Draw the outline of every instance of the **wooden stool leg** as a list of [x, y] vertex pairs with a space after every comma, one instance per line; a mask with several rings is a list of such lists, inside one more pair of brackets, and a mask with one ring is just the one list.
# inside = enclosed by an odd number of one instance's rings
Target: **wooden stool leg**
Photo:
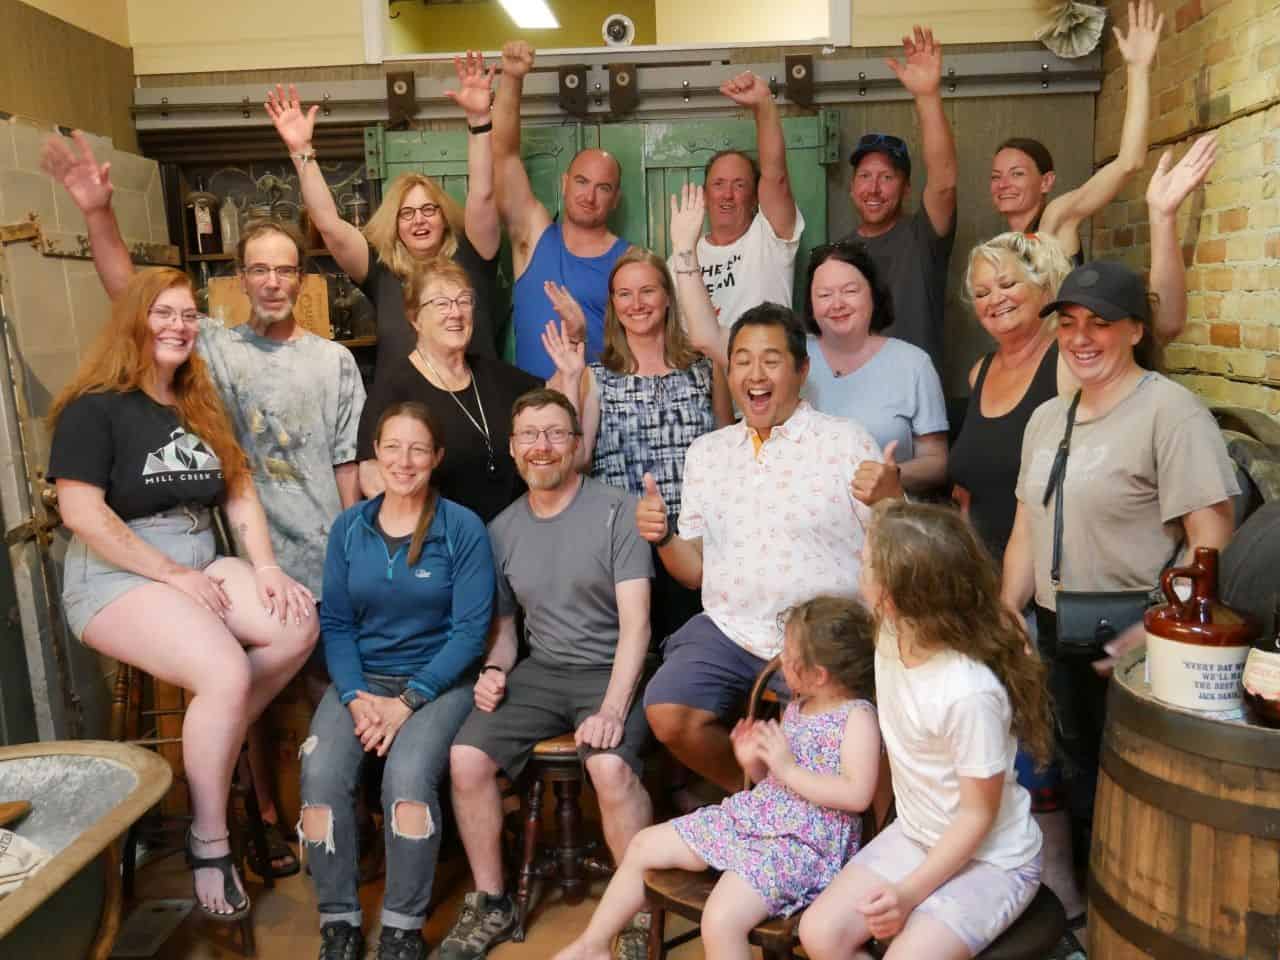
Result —
[[514, 942], [523, 942], [534, 882], [537, 871], [537, 854], [544, 782], [540, 770], [530, 773], [530, 783], [526, 796], [526, 812], [524, 824], [521, 861], [516, 895], [517, 925], [512, 937]]
[[666, 952], [664, 940], [665, 932], [665, 908], [657, 907], [651, 909], [651, 922], [648, 934], [647, 956], [648, 960], [666, 960]]
[[265, 828], [261, 815], [246, 754], [242, 753], [241, 762], [237, 766], [236, 778], [237, 784], [236, 789], [241, 790], [249, 835], [249, 845], [255, 870], [262, 879], [266, 888], [271, 890], [274, 886], [274, 879]]
[[581, 810], [580, 799], [582, 787], [581, 778], [554, 780], [553, 788], [557, 798], [556, 809], [559, 831], [557, 851], [561, 885], [565, 895], [565, 902], [574, 906], [584, 900], [587, 890], [586, 876], [582, 860], [581, 825]]
[[134, 895], [135, 876], [136, 870], [137, 838], [138, 828], [136, 822], [128, 828], [125, 836], [122, 853], [122, 867], [123, 895], [125, 902], [132, 902]]

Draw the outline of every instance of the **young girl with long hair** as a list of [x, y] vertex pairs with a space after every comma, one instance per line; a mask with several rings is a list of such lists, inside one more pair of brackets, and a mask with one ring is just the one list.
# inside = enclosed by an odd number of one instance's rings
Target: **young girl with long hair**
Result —
[[848, 959], [870, 938], [893, 939], [886, 957], [955, 960], [975, 956], [1019, 916], [1039, 887], [1041, 834], [1030, 813], [1030, 797], [1017, 782], [1013, 764], [1019, 741], [1041, 763], [1050, 755], [1051, 735], [1044, 666], [1028, 649], [1021, 621], [1001, 604], [996, 568], [959, 512], [943, 507], [894, 501], [878, 507], [864, 547], [861, 574], [863, 597], [880, 621], [874, 669], [881, 727], [892, 773], [897, 819], [863, 849], [807, 911], [800, 924], [801, 941], [812, 960]]
[[873, 804], [880, 765], [880, 738], [872, 698], [874, 621], [857, 600], [821, 595], [788, 611], [781, 669], [793, 696], [779, 721], [740, 721], [731, 733], [736, 757], [756, 786], [683, 817], [645, 829], [633, 839], [584, 934], [557, 955], [555, 960], [608, 960], [611, 941], [644, 906], [643, 874], [648, 869], [723, 870], [702, 914], [702, 937], [708, 958], [750, 957], [750, 929], [771, 916], [789, 915], [806, 906], [837, 874], [860, 844], [860, 814]]

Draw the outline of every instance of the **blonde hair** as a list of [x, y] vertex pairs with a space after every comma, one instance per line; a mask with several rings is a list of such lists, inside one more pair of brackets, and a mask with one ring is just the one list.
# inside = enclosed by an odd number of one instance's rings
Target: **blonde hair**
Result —
[[615, 262], [608, 279], [609, 298], [606, 308], [604, 326], [604, 345], [599, 362], [606, 368], [614, 373], [628, 374], [636, 372], [637, 363], [628, 343], [626, 333], [615, 311], [612, 298], [614, 279], [621, 269], [632, 264], [646, 264], [656, 270], [669, 300], [664, 325], [664, 362], [673, 369], [686, 370], [702, 356], [691, 344], [680, 318], [674, 284], [665, 261], [650, 250], [633, 246]]
[[[155, 382], [154, 337], [148, 321], [151, 308], [161, 293], [178, 287], [192, 293], [191, 281], [184, 272], [170, 268], [152, 268], [136, 271], [123, 292], [111, 304], [111, 314], [71, 382], [60, 392], [47, 417], [51, 433], [69, 403], [87, 394], [133, 392]], [[175, 371], [173, 384], [174, 408], [183, 427], [200, 438], [214, 453], [220, 462], [227, 491], [233, 495], [251, 481], [246, 458], [239, 445], [205, 361], [193, 348], [187, 360]]]
[[973, 276], [976, 264], [981, 260], [997, 270], [1006, 265], [1011, 266], [1023, 280], [1041, 290], [1047, 302], [1055, 297], [1063, 281], [1072, 269], [1072, 265], [1057, 242], [1049, 236], [1031, 235], [1012, 230], [975, 246], [970, 252], [963, 282], [963, 298], [969, 305], [973, 303]]
[[399, 176], [388, 186], [382, 202], [363, 230], [365, 238], [383, 263], [403, 281], [408, 280], [419, 261], [406, 248], [399, 235], [399, 210], [404, 204], [406, 195], [415, 187], [420, 186], [427, 192], [431, 202], [439, 206], [446, 225], [444, 240], [436, 256], [451, 259], [457, 251], [459, 231], [464, 229], [463, 209], [434, 180], [418, 172], [406, 172]]
[[909, 627], [925, 649], [954, 650], [988, 667], [1005, 689], [1012, 711], [1012, 731], [1027, 750], [1041, 763], [1047, 763], [1052, 753], [1052, 731], [1045, 664], [1027, 648], [1027, 635], [1020, 619], [1001, 603], [997, 566], [964, 518], [953, 508], [895, 500], [879, 503], [874, 509], [868, 552], [872, 574], [891, 602], [896, 621]]

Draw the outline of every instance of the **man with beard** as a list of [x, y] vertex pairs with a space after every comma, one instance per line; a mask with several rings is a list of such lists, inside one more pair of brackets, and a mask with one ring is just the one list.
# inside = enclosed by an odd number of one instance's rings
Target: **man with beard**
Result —
[[862, 223], [845, 239], [862, 241], [890, 291], [895, 322], [881, 332], [914, 344], [929, 353], [935, 367], [943, 374], [945, 288], [948, 264], [955, 237], [958, 166], [955, 143], [941, 98], [942, 53], [930, 30], [916, 26], [912, 37], [904, 37], [904, 64], [890, 57], [886, 61], [906, 90], [913, 96], [921, 131], [923, 157], [927, 179], [921, 198], [921, 209], [909, 215], [902, 208], [909, 193], [912, 166], [906, 143], [891, 134], [869, 133], [862, 136], [851, 156], [853, 171], [849, 194]]
[[[209, 317], [201, 317], [197, 349], [209, 368], [251, 467], [256, 490], [264, 508], [276, 558], [287, 574], [307, 587], [319, 602], [330, 526], [339, 513], [359, 499], [356, 457], [357, 429], [366, 394], [354, 358], [346, 348], [306, 331], [293, 313], [303, 280], [304, 239], [294, 224], [265, 219], [246, 226], [237, 249], [237, 269], [251, 309], [248, 322], [232, 329]], [[109, 165], [98, 165], [84, 136], [77, 131], [72, 135], [79, 152], [74, 152], [61, 136], [47, 139], [42, 159], [45, 170], [62, 183], [85, 218], [95, 265], [109, 297], [121, 293], [134, 269], [111, 206]], [[260, 723], [249, 731], [250, 757], [256, 791], [269, 832], [273, 870], [280, 876], [296, 873], [299, 865], [281, 835], [269, 786], [273, 766], [268, 759], [265, 731]]]
[[[573, 465], [582, 432], [577, 414], [565, 395], [541, 388], [522, 395], [513, 406], [511, 452], [530, 491], [491, 522], [489, 528], [499, 587], [489, 650], [475, 687], [475, 709], [456, 737], [451, 752], [453, 808], [477, 888], [466, 895], [460, 918], [440, 946], [440, 960], [473, 960], [510, 937], [517, 921], [515, 905], [504, 884], [500, 843], [503, 809], [496, 777], [500, 769], [516, 780], [537, 742], [572, 731], [599, 801], [605, 839], [617, 863], [634, 834], [652, 821], [652, 807], [639, 778], [647, 728], [637, 693], [649, 640], [651, 552], [634, 528], [635, 499], [625, 492], [577, 473]], [[523, 610], [530, 655], [517, 664], [516, 607]], [[644, 934], [633, 928], [626, 935], [643, 942]]]
[[620, 200], [621, 169], [616, 159], [605, 151], [588, 148], [577, 153], [562, 180], [562, 218], [557, 222], [534, 194], [520, 155], [520, 108], [523, 80], [534, 64], [534, 50], [524, 41], [509, 41], [503, 48], [502, 71], [493, 106], [494, 183], [498, 210], [510, 237], [515, 284], [512, 297], [516, 365], [539, 378], [548, 379], [557, 371], [540, 339], [547, 322], [557, 319], [546, 289], [551, 282], [567, 289], [582, 308], [587, 328], [565, 330], [572, 343], [586, 342], [586, 360], [595, 361], [603, 348], [604, 314], [608, 299], [608, 277], [615, 262], [629, 247], [628, 242], [611, 234], [606, 221]]
[[743, 312], [763, 302], [792, 303], [794, 262], [805, 223], [792, 195], [786, 163], [785, 140], [779, 114], [767, 84], [749, 70], [722, 84], [721, 92], [733, 102], [753, 112], [756, 129], [759, 163], [741, 150], [723, 150], [710, 158], [703, 173], [710, 233], [698, 239], [695, 258], [690, 250], [674, 250], [668, 264], [673, 273], [682, 274], [700, 270], [724, 335]]

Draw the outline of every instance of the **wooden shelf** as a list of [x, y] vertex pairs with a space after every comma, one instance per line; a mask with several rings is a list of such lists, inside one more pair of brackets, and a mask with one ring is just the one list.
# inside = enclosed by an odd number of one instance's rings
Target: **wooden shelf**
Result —
[[375, 346], [377, 342], [377, 336], [366, 336], [343, 340], [334, 340], [333, 342], [340, 344], [349, 348], [359, 348]]

